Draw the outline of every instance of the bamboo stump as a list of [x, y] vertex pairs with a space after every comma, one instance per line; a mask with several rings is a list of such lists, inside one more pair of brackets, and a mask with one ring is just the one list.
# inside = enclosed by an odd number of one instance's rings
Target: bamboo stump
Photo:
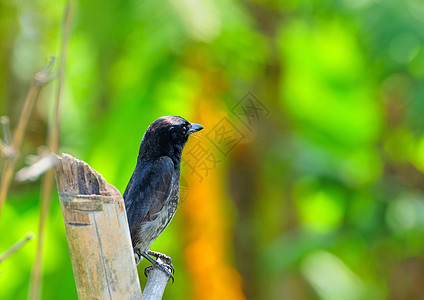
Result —
[[123, 198], [117, 189], [105, 181], [102, 176], [85, 163], [67, 154], [63, 154], [56, 168], [56, 175], [58, 190], [75, 279], [77, 291], [79, 299], [142, 299], [142, 295], [135, 263]]

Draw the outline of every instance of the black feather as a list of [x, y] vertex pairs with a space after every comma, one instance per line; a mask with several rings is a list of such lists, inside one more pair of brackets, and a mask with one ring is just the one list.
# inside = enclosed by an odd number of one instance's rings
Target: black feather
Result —
[[192, 124], [180, 117], [160, 117], [149, 126], [142, 140], [136, 166], [134, 171], [123, 195], [134, 250], [136, 257], [141, 258], [140, 253], [147, 251], [156, 238], [161, 234], [174, 216], [178, 204], [181, 156], [183, 148], [190, 134], [204, 128], [197, 124]]

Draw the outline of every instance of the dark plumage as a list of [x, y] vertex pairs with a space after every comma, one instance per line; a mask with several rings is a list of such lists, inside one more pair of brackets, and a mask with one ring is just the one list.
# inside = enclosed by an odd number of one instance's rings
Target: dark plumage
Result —
[[201, 125], [190, 123], [181, 117], [167, 116], [155, 120], [148, 128], [142, 140], [135, 169], [123, 195], [135, 257], [137, 265], [144, 257], [156, 266], [168, 273], [165, 269], [147, 254], [157, 256], [161, 254], [149, 251], [150, 246], [169, 224], [174, 215], [178, 205], [181, 155], [190, 134], [203, 129]]

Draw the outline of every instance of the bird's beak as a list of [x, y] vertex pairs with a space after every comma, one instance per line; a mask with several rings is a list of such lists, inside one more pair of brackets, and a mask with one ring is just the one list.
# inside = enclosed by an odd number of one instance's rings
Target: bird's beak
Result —
[[204, 127], [201, 125], [193, 123], [191, 123], [192, 127], [189, 129], [188, 133], [191, 134], [198, 131], [202, 130]]

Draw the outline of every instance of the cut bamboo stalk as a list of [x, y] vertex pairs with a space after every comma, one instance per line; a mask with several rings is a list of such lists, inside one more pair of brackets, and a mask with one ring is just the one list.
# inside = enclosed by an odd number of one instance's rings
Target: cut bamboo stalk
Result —
[[59, 195], [71, 258], [77, 291], [79, 299], [142, 299], [142, 294], [134, 258], [123, 198], [117, 189], [105, 181], [102, 176], [85, 163], [67, 154], [63, 154], [56, 168], [56, 177]]

